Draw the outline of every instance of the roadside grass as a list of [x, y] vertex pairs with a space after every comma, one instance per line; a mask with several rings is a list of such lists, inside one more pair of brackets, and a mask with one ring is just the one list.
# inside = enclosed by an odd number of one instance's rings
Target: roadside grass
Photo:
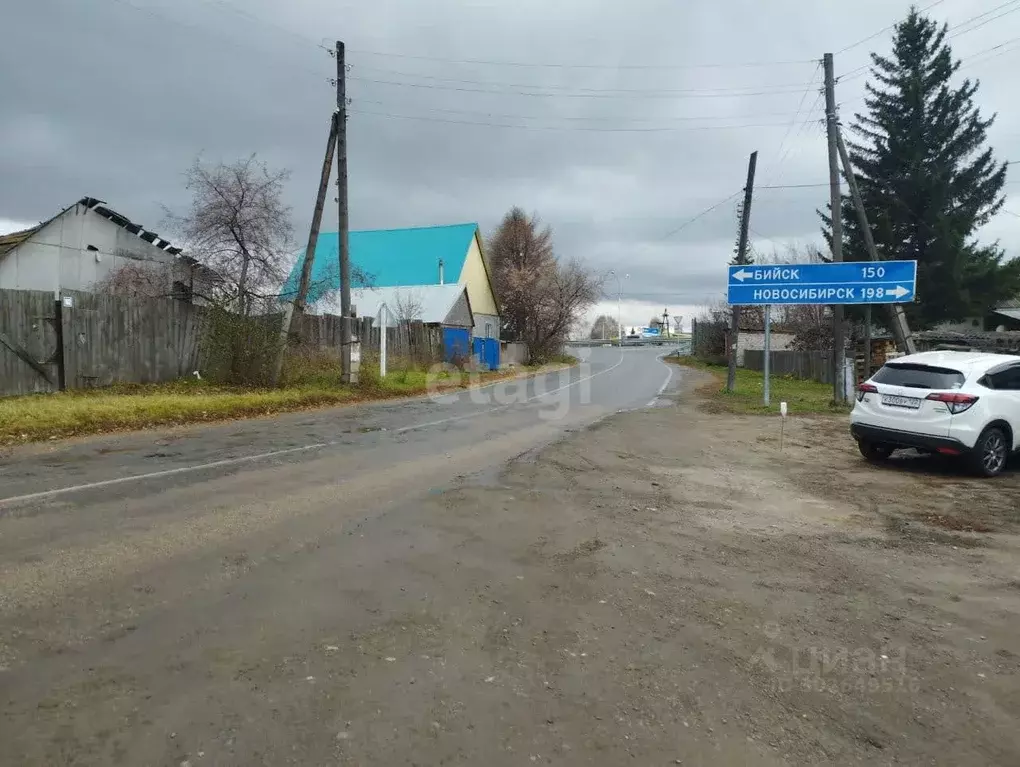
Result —
[[727, 366], [708, 363], [693, 357], [673, 357], [665, 358], [668, 362], [712, 373], [715, 380], [698, 391], [707, 397], [706, 407], [712, 412], [743, 414], [762, 414], [779, 413], [781, 402], [787, 402], [789, 414], [837, 414], [849, 412], [849, 406], [833, 404], [831, 385], [785, 376], [771, 376], [771, 405], [767, 407], [763, 404], [764, 376], [762, 372], [737, 368], [734, 392], [726, 391]]
[[0, 446], [95, 434], [266, 416], [303, 410], [419, 395], [438, 390], [467, 388], [534, 372], [534, 368], [518, 368], [507, 371], [469, 373], [452, 368], [436, 372], [411, 365], [392, 365], [385, 380], [379, 376], [377, 366], [369, 359], [362, 365], [360, 383], [355, 386], [341, 386], [336, 364], [308, 360], [288, 367], [283, 386], [277, 389], [219, 385], [203, 380], [187, 379], [169, 383], [148, 385], [118, 385], [100, 389], [0, 398]]

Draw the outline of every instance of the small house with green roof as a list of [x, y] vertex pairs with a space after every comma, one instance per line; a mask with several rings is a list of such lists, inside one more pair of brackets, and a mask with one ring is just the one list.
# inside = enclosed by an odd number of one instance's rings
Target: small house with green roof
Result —
[[[481, 362], [495, 369], [499, 364], [500, 312], [490, 275], [482, 253], [482, 239], [476, 223], [400, 229], [350, 231], [349, 246], [352, 276], [352, 291], [364, 288], [404, 288], [408, 290], [444, 285], [459, 285], [465, 289], [472, 316], [472, 349]], [[340, 287], [337, 232], [320, 234], [315, 254], [307, 302], [319, 310], [339, 313], [339, 301], [335, 294]], [[296, 294], [305, 256], [301, 253], [282, 291], [285, 298]]]

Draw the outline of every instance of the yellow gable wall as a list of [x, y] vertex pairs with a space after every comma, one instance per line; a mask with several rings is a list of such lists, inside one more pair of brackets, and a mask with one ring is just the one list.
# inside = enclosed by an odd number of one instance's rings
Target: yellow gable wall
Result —
[[496, 302], [489, 284], [477, 237], [472, 240], [458, 283], [467, 287], [468, 296], [472, 310], [476, 314], [498, 315]]

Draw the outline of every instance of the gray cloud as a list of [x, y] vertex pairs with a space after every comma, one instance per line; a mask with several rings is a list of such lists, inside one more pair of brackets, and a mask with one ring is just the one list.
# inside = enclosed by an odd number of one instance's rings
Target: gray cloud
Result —
[[[5, 9], [5, 28], [16, 30], [0, 49], [0, 221], [39, 221], [85, 193], [102, 198], [134, 219], [157, 228], [165, 206], [186, 204], [181, 173], [197, 153], [228, 160], [254, 152], [294, 173], [287, 193], [299, 234], [307, 227], [332, 99], [333, 61], [318, 46], [342, 35], [349, 47], [351, 114], [349, 130], [352, 227], [363, 228], [478, 221], [488, 232], [512, 204], [535, 211], [554, 228], [560, 254], [586, 259], [597, 269], [621, 268], [630, 273], [623, 296], [639, 310], [665, 302], [688, 308], [720, 295], [735, 232], [735, 199], [668, 238], [682, 222], [741, 189], [748, 152], [760, 150], [759, 185], [813, 184], [827, 180], [815, 60], [902, 18], [908, 1], [872, 0], [840, 8], [791, 0], [733, 0], [708, 5], [652, 0], [629, 4], [566, 0], [557, 3], [465, 4], [456, 0], [402, 0], [379, 4], [260, 0], [36, 0]], [[980, 105], [1002, 115], [991, 136], [1002, 159], [1020, 159], [1020, 117], [1011, 112], [1010, 56], [968, 58], [1020, 33], [1019, 13], [953, 40], [956, 52], [968, 62], [963, 74], [981, 77]], [[826, 202], [826, 188], [759, 189], [752, 214], [753, 245], [765, 251], [819, 239], [815, 209]], [[866, 63], [868, 49], [888, 50], [888, 33], [837, 56], [837, 72], [849, 72]], [[961, 0], [948, 0], [932, 11], [953, 24], [988, 9]], [[839, 84], [844, 115], [859, 109], [864, 77]], [[1011, 248], [1020, 220], [1003, 213], [987, 232]], [[498, 66], [469, 60], [584, 64], [589, 66]], [[797, 63], [754, 66], [696, 66], [750, 61]], [[1013, 184], [1010, 208], [1020, 213]]]

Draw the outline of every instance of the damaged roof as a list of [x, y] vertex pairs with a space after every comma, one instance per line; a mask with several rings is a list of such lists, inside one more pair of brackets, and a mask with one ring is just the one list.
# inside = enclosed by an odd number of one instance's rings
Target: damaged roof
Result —
[[106, 206], [105, 202], [96, 198], [88, 197], [83, 197], [72, 205], [65, 208], [52, 217], [31, 228], [0, 236], [0, 256], [4, 255], [11, 250], [28, 240], [48, 224], [75, 206], [82, 206], [111, 221], [122, 228], [172, 255], [181, 255], [181, 249], [174, 246], [154, 232], [148, 230]]

